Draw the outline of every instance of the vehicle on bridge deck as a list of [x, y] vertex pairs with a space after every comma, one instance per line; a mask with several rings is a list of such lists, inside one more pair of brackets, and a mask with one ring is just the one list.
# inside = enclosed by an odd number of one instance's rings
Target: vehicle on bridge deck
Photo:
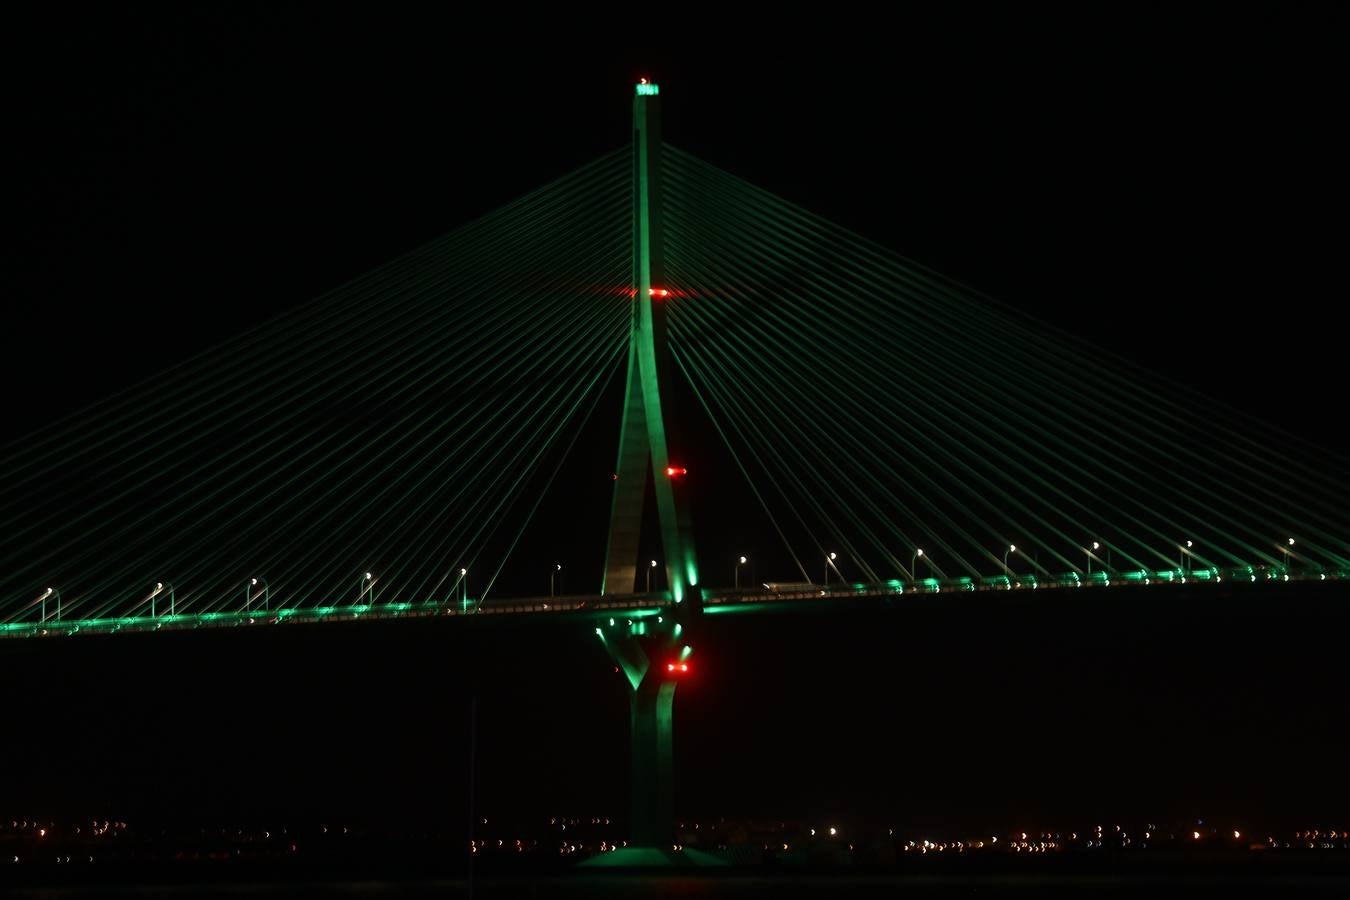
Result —
[[762, 585], [764, 590], [773, 593], [781, 594], [806, 592], [819, 590], [818, 586], [810, 582], [767, 582]]

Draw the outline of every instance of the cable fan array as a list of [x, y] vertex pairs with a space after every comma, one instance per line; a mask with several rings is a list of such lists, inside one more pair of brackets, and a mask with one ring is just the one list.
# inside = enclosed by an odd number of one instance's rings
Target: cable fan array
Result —
[[[630, 151], [618, 150], [305, 306], [11, 445], [1, 455], [0, 634], [29, 633], [51, 621], [160, 623], [163, 614], [200, 623], [260, 606], [273, 615], [371, 607], [441, 609], [490, 595], [558, 472], [626, 358], [631, 315], [632, 188]], [[1347, 461], [1222, 406], [975, 292], [668, 145], [663, 150], [664, 285], [672, 357], [804, 580], [845, 564], [867, 584], [1068, 583], [1155, 574], [1212, 577], [1235, 570], [1349, 576]]]
[[806, 580], [837, 552], [869, 583], [924, 578], [1076, 578], [1125, 570], [1214, 573], [1240, 567], [1347, 569], [1346, 462], [1234, 412], [966, 288], [670, 146], [664, 153], [665, 265], [671, 291], [671, 342], [675, 358]]
[[624, 356], [629, 318], [631, 184], [628, 152], [617, 151], [241, 337], [24, 439], [4, 450], [0, 508], [3, 512], [2, 623], [191, 614], [246, 608], [282, 610], [346, 603], [441, 603], [470, 594], [464, 578], [474, 577], [474, 596], [486, 597], [535, 507]]

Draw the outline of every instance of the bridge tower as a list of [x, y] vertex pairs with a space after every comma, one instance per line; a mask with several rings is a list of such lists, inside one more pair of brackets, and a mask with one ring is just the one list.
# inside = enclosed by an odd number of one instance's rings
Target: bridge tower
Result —
[[667, 427], [672, 400], [671, 368], [666, 346], [666, 309], [670, 297], [664, 280], [661, 201], [661, 156], [659, 86], [644, 80], [636, 86], [634, 100], [633, 173], [633, 282], [635, 293], [631, 320], [627, 378], [602, 595], [634, 594], [638, 578], [638, 552], [648, 478], [653, 482], [668, 586], [674, 603], [699, 605], [698, 576], [685, 482], [687, 475], [676, 429]]
[[672, 371], [666, 347], [666, 309], [671, 296], [665, 282], [662, 253], [660, 99], [658, 85], [644, 79], [635, 86], [633, 113], [633, 300], [626, 385], [602, 595], [630, 595], [637, 592], [639, 552], [647, 484], [653, 485], [671, 605], [664, 616], [630, 626], [625, 633], [600, 634], [613, 659], [623, 670], [631, 686], [632, 797], [632, 845], [668, 849], [672, 842], [673, 799], [672, 718], [674, 692], [679, 677], [688, 670], [688, 628], [702, 609], [687, 492], [687, 458], [680, 453], [680, 432], [671, 427]]

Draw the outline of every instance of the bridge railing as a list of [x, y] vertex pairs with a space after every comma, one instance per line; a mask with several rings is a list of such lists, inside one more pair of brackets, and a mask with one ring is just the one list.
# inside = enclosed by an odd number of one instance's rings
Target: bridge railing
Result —
[[1107, 588], [1126, 585], [1203, 584], [1342, 580], [1350, 577], [1350, 571], [1333, 570], [1293, 571], [1281, 566], [1240, 566], [1223, 569], [1217, 568], [1100, 571], [1087, 574], [1074, 572], [1050, 575], [1029, 573], [943, 579], [930, 578], [907, 582], [894, 580], [874, 584], [858, 583], [823, 586], [790, 585], [791, 589], [776, 589], [772, 583], [764, 587], [727, 590], [705, 590], [704, 604], [748, 604], [896, 596], [915, 594], [1048, 589]]
[[[14, 622], [0, 624], [0, 638], [116, 633], [422, 617], [474, 618], [513, 615], [602, 616], [621, 611], [632, 617], [656, 614], [671, 603], [667, 593], [612, 596], [578, 595], [530, 598], [408, 602], [399, 603], [289, 607], [268, 611], [246, 610]], [[917, 594], [1050, 589], [1102, 589], [1131, 586], [1202, 584], [1329, 581], [1350, 579], [1350, 571], [1328, 570], [1291, 571], [1279, 566], [1242, 566], [1223, 569], [1105, 571], [1057, 575], [1011, 574], [978, 578], [926, 579], [908, 582], [895, 580], [874, 584], [857, 583], [827, 586], [792, 586], [793, 590], [744, 589], [736, 590], [704, 589], [705, 610], [716, 613], [780, 603], [895, 597]]]

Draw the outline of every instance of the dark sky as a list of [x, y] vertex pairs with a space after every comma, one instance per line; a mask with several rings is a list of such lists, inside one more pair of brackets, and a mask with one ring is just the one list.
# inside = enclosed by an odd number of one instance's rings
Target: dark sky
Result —
[[897, 24], [764, 21], [745, 33], [716, 20], [662, 22], [563, 38], [516, 30], [471, 30], [452, 17], [400, 12], [244, 5], [210, 10], [109, 10], [11, 23], [9, 138], [12, 232], [5, 380], [22, 388], [4, 427], [13, 436], [290, 307], [626, 141], [630, 80], [647, 72], [663, 82], [668, 140], [999, 298], [1261, 414], [1296, 417], [1323, 408], [1334, 365], [1332, 309], [1346, 202], [1345, 145], [1335, 114], [1345, 99], [1336, 39], [1343, 33], [1329, 14], [1113, 15], [902, 17]]
[[[1329, 12], [1139, 14], [1135, 8], [1031, 18], [966, 9], [945, 20], [908, 15], [895, 23], [761, 20], [753, 31], [673, 8], [625, 28], [475, 26], [447, 14], [308, 6], [235, 5], [198, 9], [71, 9], [9, 21], [7, 247], [4, 437], [13, 438], [260, 322], [626, 141], [631, 81], [644, 74], [661, 81], [669, 141], [1014, 305], [1301, 434], [1335, 446], [1345, 222], [1343, 25]], [[987, 747], [1009, 777], [967, 779], [953, 797], [971, 815], [1101, 809], [1077, 798], [1085, 781], [1130, 813], [1133, 793], [1190, 810], [1244, 780], [1271, 811], [1319, 793], [1300, 760], [1343, 757], [1349, 735], [1318, 712], [1335, 696], [1321, 662], [1298, 675], [1301, 629], [1324, 631], [1326, 622], [1247, 610], [1230, 625], [1212, 603], [1170, 631], [1157, 618], [1114, 610], [1066, 622], [963, 608], [921, 620], [895, 645], [877, 639], [874, 622], [843, 626], [816, 643], [814, 623], [745, 628], [717, 656], [726, 688], [692, 688], [685, 782], [700, 766], [725, 773], [690, 804], [792, 813], [795, 784], [806, 812], [878, 796], [916, 816], [956, 818], [935, 787], [907, 794], [915, 766], [936, 758], [973, 772]], [[374, 650], [352, 637], [195, 637], [131, 661], [118, 644], [3, 651], [22, 678], [6, 687], [26, 717], [6, 730], [37, 735], [12, 761], [41, 776], [104, 765], [142, 774], [141, 787], [25, 795], [28, 804], [166, 807], [187, 788], [186, 809], [221, 810], [324, 810], [334, 778], [351, 777], [361, 810], [413, 809], [418, 779], [403, 771], [390, 791], [374, 761], [460, 759], [463, 686], [480, 677], [499, 755], [486, 796], [529, 806], [524, 797], [611, 809], [620, 802], [624, 701], [597, 650], [581, 638], [545, 635], [478, 648], [385, 629]], [[203, 777], [241, 756], [271, 761], [261, 786]], [[986, 692], [988, 684], [1017, 685], [1021, 718]], [[99, 723], [96, 743], [78, 750], [79, 720]], [[455, 780], [443, 772], [428, 783], [454, 803]], [[1104, 657], [1118, 668], [1085, 680], [1082, 670]], [[1193, 657], [1182, 637], [1223, 642]], [[1281, 649], [1262, 649], [1255, 636], [1275, 628]], [[732, 759], [760, 760], [753, 785]], [[533, 761], [547, 774], [507, 787]], [[49, 711], [59, 699], [77, 711], [57, 722]], [[1136, 673], [1130, 667], [1155, 652], [1166, 661]], [[116, 672], [92, 699], [83, 685]], [[1300, 770], [1298, 786], [1269, 773]], [[1340, 783], [1322, 797], [1350, 798]]]

